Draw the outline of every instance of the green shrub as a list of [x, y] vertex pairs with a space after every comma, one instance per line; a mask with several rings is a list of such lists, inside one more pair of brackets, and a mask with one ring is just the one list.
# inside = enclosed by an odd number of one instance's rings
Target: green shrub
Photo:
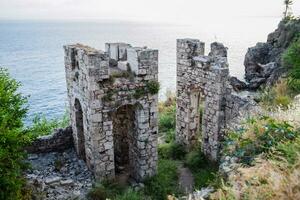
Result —
[[146, 90], [144, 89], [146, 88], [137, 88], [134, 92], [133, 97], [134, 95], [134, 98], [138, 99], [147, 94]]
[[163, 134], [164, 134], [165, 138], [164, 138], [166, 143], [170, 143], [175, 141], [175, 137], [176, 119], [176, 102], [175, 98], [171, 93], [167, 93], [167, 100], [164, 102], [160, 102], [159, 105], [159, 132]]
[[197, 169], [205, 167], [208, 163], [207, 159], [206, 159], [204, 154], [202, 153], [200, 149], [198, 149], [190, 152], [186, 155], [185, 164], [187, 166], [193, 171], [197, 171]]
[[49, 120], [44, 116], [42, 116], [36, 115], [33, 120], [31, 126], [27, 127], [27, 132], [32, 135], [31, 136], [35, 137], [40, 136], [51, 134], [55, 129], [64, 128], [65, 128], [70, 125], [69, 113], [67, 112], [66, 112], [61, 119], [55, 119]]
[[160, 88], [160, 86], [159, 82], [151, 80], [146, 83], [146, 87], [149, 93], [153, 95], [158, 93]]
[[300, 152], [300, 137], [298, 136], [295, 140], [291, 141], [282, 142], [277, 145], [272, 153], [271, 157], [277, 159], [282, 160], [282, 159], [286, 160], [289, 165], [291, 166], [295, 165], [298, 160], [299, 160]]
[[162, 132], [166, 132], [170, 130], [175, 130], [176, 126], [176, 107], [175, 105], [171, 105], [171, 106], [166, 107], [162, 110], [159, 113], [159, 131]]
[[202, 187], [206, 187], [209, 186], [216, 177], [216, 172], [217, 174], [218, 169], [217, 165], [208, 160], [202, 152], [200, 148], [197, 149], [192, 151], [187, 154], [185, 160], [184, 164], [191, 170], [194, 176], [195, 182], [195, 187], [199, 189]]
[[173, 142], [169, 143], [167, 143], [159, 145], [158, 150], [158, 154], [160, 159], [167, 159], [178, 160], [183, 159], [186, 153], [186, 152], [183, 146], [179, 144], [177, 144]]
[[21, 95], [18, 91], [20, 84], [9, 76], [7, 70], [0, 68], [0, 189], [0, 199], [11, 200], [22, 199], [22, 192], [21, 190], [25, 183], [24, 179], [22, 177], [22, 171], [27, 167], [23, 161], [26, 155], [23, 150], [24, 146], [29, 145], [30, 139], [28, 135], [24, 133], [22, 120], [23, 120], [26, 114], [27, 110], [26, 103], [27, 103], [27, 99]]
[[299, 35], [295, 38], [294, 42], [292, 42], [288, 48], [284, 53], [282, 57], [283, 63], [283, 65], [287, 68], [289, 72], [288, 77], [289, 75], [288, 82], [289, 88], [296, 92], [299, 92], [300, 90], [300, 45], [300, 39]]
[[126, 187], [117, 183], [112, 180], [106, 180], [99, 183], [97, 183], [89, 192], [87, 196], [89, 200], [102, 200], [102, 199], [106, 200], [107, 198], [111, 199], [115, 199], [117, 195], [122, 195], [123, 193], [126, 189]]
[[146, 180], [145, 179], [145, 183], [144, 194], [151, 197], [151, 199], [159, 200], [163, 200], [167, 199], [167, 195], [173, 194], [177, 195], [176, 196], [181, 194], [181, 192], [178, 185], [178, 180], [177, 167], [178, 165], [176, 161], [169, 160], [164, 160], [163, 159], [158, 161], [158, 174]]
[[175, 129], [171, 129], [164, 133], [165, 135], [165, 141], [166, 143], [170, 143], [175, 141], [175, 132], [176, 130]]
[[143, 194], [140, 193], [142, 192], [138, 192], [131, 189], [127, 189], [123, 194], [119, 195], [116, 196], [115, 200], [144, 200], [145, 198], [144, 199]]
[[280, 122], [268, 117], [261, 117], [257, 119], [251, 119], [247, 122], [245, 127], [237, 131], [228, 134], [225, 143], [225, 152], [240, 159], [241, 162], [247, 164], [252, 164], [256, 156], [262, 153], [269, 153], [271, 148], [275, 147], [282, 142], [293, 141], [300, 134], [294, 130], [292, 126], [286, 122]]

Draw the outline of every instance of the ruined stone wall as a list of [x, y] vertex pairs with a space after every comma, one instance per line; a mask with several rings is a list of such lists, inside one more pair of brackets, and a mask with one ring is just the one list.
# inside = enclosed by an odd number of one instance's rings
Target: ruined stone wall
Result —
[[44, 136], [41, 136], [34, 140], [29, 146], [25, 148], [28, 153], [41, 153], [54, 152], [58, 152], [66, 150], [73, 147], [72, 127], [68, 127], [64, 129], [59, 129], [55, 130], [52, 134]]
[[134, 130], [132, 130], [132, 138], [129, 143], [132, 157], [130, 165], [133, 166], [130, 173], [133, 178], [137, 180], [141, 180], [156, 173], [157, 159], [157, 151], [158, 111], [157, 107], [158, 101], [157, 94], [150, 94], [146, 86], [152, 81], [157, 83], [158, 75], [158, 51], [145, 48], [138, 48], [127, 45], [114, 43], [105, 45], [107, 52], [103, 52], [80, 44], [65, 46], [65, 62], [66, 76], [74, 141], [77, 152], [80, 153], [79, 136], [77, 132], [75, 100], [79, 101], [82, 108], [83, 122], [85, 160], [90, 170], [92, 170], [98, 179], [105, 178], [114, 178], [116, 170], [115, 167], [114, 144], [114, 133], [118, 128], [115, 129], [113, 116], [116, 111], [123, 106], [130, 105], [133, 107], [134, 123]]
[[[231, 93], [231, 88], [229, 87], [228, 78], [229, 72], [227, 60], [227, 50], [222, 44], [214, 43], [211, 46], [211, 51], [208, 56], [204, 56], [204, 43], [194, 39], [177, 39], [177, 103], [176, 126], [176, 141], [184, 146], [188, 149], [191, 149], [197, 142], [198, 136], [201, 132], [203, 152], [212, 160], [216, 161], [218, 158], [218, 154], [220, 147], [220, 142], [224, 134], [225, 128], [225, 124], [226, 96]], [[200, 117], [199, 105], [201, 104], [201, 99], [204, 103], [202, 122], [199, 121]]]

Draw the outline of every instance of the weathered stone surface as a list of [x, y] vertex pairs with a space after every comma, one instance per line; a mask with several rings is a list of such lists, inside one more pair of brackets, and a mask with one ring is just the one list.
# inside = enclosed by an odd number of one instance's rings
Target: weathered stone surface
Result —
[[126, 172], [132, 177], [139, 181], [156, 173], [157, 160], [158, 102], [158, 98], [156, 94], [152, 95], [147, 92], [147, 84], [151, 81], [158, 82], [158, 51], [146, 48], [134, 47], [125, 43], [106, 43], [106, 52], [99, 51], [90, 47], [78, 44], [65, 46], [65, 66], [72, 127], [73, 131], [74, 145], [77, 152], [78, 156], [84, 160], [97, 179], [112, 178], [116, 177], [118, 174]]
[[[257, 43], [256, 46], [249, 48], [246, 54], [244, 63], [245, 67], [245, 79], [249, 82], [256, 78], [255, 87], [251, 87], [254, 89], [258, 88], [261, 84], [271, 85], [275, 83], [281, 75], [285, 73], [284, 67], [282, 69], [281, 56], [284, 51], [285, 51], [292, 41], [296, 34], [300, 32], [300, 20], [293, 20], [288, 22], [286, 21], [281, 21], [278, 26], [278, 27], [274, 32], [269, 34], [268, 38], [266, 43]], [[257, 80], [262, 78], [266, 80], [258, 82]]]
[[47, 177], [45, 180], [45, 184], [46, 184], [50, 185], [54, 183], [58, 183], [62, 178], [58, 176], [54, 177]]
[[211, 45], [211, 53], [210, 51], [209, 56], [216, 57], [216, 56], [221, 57], [227, 57], [227, 47], [225, 47], [222, 43], [214, 42]]
[[[198, 135], [201, 129], [202, 131], [202, 147], [204, 152], [210, 159], [215, 161], [218, 160], [218, 156], [220, 145], [220, 141], [224, 135], [225, 121], [225, 114], [226, 98], [227, 94], [231, 92], [231, 88], [229, 86], [229, 72], [227, 60], [227, 52], [225, 46], [219, 43], [214, 43], [211, 45], [212, 49], [209, 56], [204, 56], [204, 43], [194, 39], [177, 39], [177, 98], [176, 131], [176, 141], [184, 146], [188, 149], [192, 148], [197, 142]], [[200, 117], [199, 107], [203, 107], [203, 113]]]
[[[230, 81], [229, 70], [227, 60], [227, 48], [220, 43], [213, 43], [208, 57], [204, 55], [204, 43], [194, 39], [177, 39], [177, 94], [176, 125], [176, 141], [186, 147], [186, 149], [191, 149], [197, 142], [199, 132], [202, 137], [202, 148], [205, 155], [213, 161], [219, 160], [219, 152], [222, 140], [224, 136], [226, 128], [230, 121], [239, 116], [240, 110], [252, 105], [253, 102], [246, 98], [242, 98], [234, 94]], [[235, 79], [235, 85], [236, 89], [246, 88], [246, 84]]]
[[78, 199], [86, 199], [86, 195], [91, 188], [94, 181], [93, 177], [91, 173], [87, 168], [84, 162], [76, 157], [76, 153], [74, 149], [68, 149], [63, 152], [56, 152], [33, 154], [39, 158], [32, 160], [28, 160], [32, 167], [26, 173], [26, 177], [28, 185], [33, 189], [33, 199], [57, 200], [73, 199], [75, 192]]
[[247, 89], [247, 84], [244, 82], [240, 80], [236, 77], [230, 77], [230, 84], [233, 88], [235, 91], [239, 92], [239, 91]]
[[[73, 147], [72, 127], [66, 127], [68, 128], [55, 130], [52, 134], [38, 137], [36, 140], [31, 143], [31, 145], [25, 148], [29, 153], [43, 153], [57, 151], [63, 151], [69, 148]], [[34, 159], [33, 157], [30, 159]]]

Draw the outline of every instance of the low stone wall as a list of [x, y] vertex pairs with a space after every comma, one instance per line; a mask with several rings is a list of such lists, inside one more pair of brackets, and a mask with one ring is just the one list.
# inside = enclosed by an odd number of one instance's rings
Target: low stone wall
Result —
[[38, 137], [31, 145], [25, 148], [26, 149], [28, 153], [39, 153], [56, 152], [63, 151], [69, 148], [73, 147], [73, 143], [72, 130], [71, 126], [68, 127], [64, 129], [58, 129], [50, 135], [42, 136]]

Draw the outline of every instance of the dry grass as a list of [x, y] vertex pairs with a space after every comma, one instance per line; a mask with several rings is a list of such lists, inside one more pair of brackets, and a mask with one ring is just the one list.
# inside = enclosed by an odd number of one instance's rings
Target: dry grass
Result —
[[269, 110], [273, 110], [275, 108], [280, 107], [284, 109], [288, 108], [288, 107], [292, 102], [292, 97], [293, 95], [288, 86], [287, 81], [288, 80], [283, 79], [281, 80], [279, 80], [273, 87], [265, 88], [261, 93], [260, 101], [261, 99], [260, 105], [265, 108]]
[[[300, 199], [300, 140], [299, 136], [296, 140], [287, 142], [281, 144], [282, 151], [279, 149], [274, 148], [274, 151], [268, 157], [268, 159], [262, 155], [258, 156], [255, 161], [255, 165], [250, 167], [239, 165], [234, 173], [231, 173], [226, 181], [221, 188], [211, 195], [210, 199], [227, 200], [296, 200]], [[279, 121], [287, 121], [297, 129], [299, 130], [300, 126], [300, 95], [295, 97], [295, 98], [293, 103], [286, 109], [279, 108], [275, 111], [272, 112], [268, 111], [264, 111], [264, 115], [267, 115]], [[263, 127], [256, 123], [254, 127], [262, 127], [262, 129], [256, 129], [256, 131], [249, 129], [243, 137], [253, 140], [257, 137], [251, 134], [258, 133], [264, 132]], [[280, 87], [278, 89], [280, 93], [285, 89]]]
[[278, 120], [285, 121], [287, 121], [292, 125], [297, 128], [299, 128], [300, 126], [300, 95], [297, 95], [294, 99], [294, 100], [293, 104], [289, 105], [288, 108], [289, 109], [283, 109], [279, 107], [277, 109], [275, 112], [269, 112], [269, 115], [274, 118]]
[[256, 165], [251, 167], [242, 167], [238, 168], [236, 173], [232, 174], [228, 179], [228, 183], [226, 183], [231, 185], [225, 185], [211, 196], [211, 199], [234, 199], [239, 200], [243, 199], [252, 200], [293, 200], [300, 199], [300, 156], [298, 161], [292, 168], [288, 168], [287, 163], [280, 163], [270, 160], [266, 160], [259, 158]]

